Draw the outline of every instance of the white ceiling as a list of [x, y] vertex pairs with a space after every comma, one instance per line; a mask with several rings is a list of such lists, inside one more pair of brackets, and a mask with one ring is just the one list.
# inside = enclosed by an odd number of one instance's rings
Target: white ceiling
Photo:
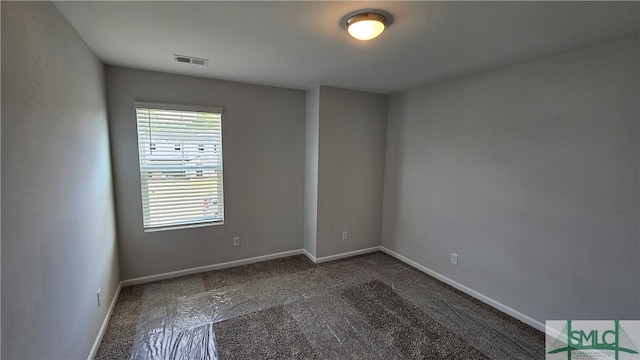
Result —
[[[234, 1], [226, 2], [131, 2], [127, 1], [101, 2], [92, 1], [70, 2], [53, 2], [101, 60], [106, 64], [235, 81], [303, 89], [326, 85], [384, 93], [391, 93], [461, 75], [519, 62], [591, 43], [640, 33], [640, 2], [338, 2], [322, 1], [278, 2], [265, 1], [251, 2]], [[346, 15], [360, 9], [380, 9], [392, 14], [392, 23], [380, 37], [370, 42], [360, 42], [349, 37], [342, 24]], [[173, 53], [211, 59], [207, 67], [178, 63], [173, 60]]]

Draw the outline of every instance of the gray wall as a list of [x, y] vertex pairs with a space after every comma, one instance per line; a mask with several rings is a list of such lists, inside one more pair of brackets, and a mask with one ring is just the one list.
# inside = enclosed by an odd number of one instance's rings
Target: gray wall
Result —
[[305, 161], [304, 206], [304, 249], [313, 256], [316, 257], [317, 235], [317, 216], [318, 194], [318, 176], [319, 132], [320, 86], [306, 92], [305, 99]]
[[[465, 285], [541, 322], [550, 319], [637, 319], [640, 313], [639, 184], [640, 90], [638, 37], [601, 44], [394, 95], [390, 99], [388, 123], [383, 229], [383, 245], [447, 277]], [[449, 262], [451, 252], [459, 253], [459, 265], [453, 265]]]
[[[119, 279], [113, 204], [103, 66], [57, 10], [48, 2], [3, 2], [2, 10], [2, 214], [2, 358], [47, 359], [86, 359], [117, 287]], [[96, 290], [102, 288], [102, 307], [97, 307]]]
[[[110, 124], [122, 280], [303, 248], [303, 217], [305, 98], [304, 91], [267, 87], [114, 67], [107, 67], [108, 104]], [[134, 100], [224, 107], [223, 122], [223, 139], [225, 210], [225, 225], [155, 232], [143, 232], [135, 115], [133, 105]], [[241, 236], [241, 247], [232, 247], [233, 236]]]
[[[387, 96], [363, 92], [319, 86], [319, 112], [317, 238], [316, 256], [322, 257], [380, 245], [386, 132]], [[349, 231], [349, 240], [342, 241], [342, 231]]]

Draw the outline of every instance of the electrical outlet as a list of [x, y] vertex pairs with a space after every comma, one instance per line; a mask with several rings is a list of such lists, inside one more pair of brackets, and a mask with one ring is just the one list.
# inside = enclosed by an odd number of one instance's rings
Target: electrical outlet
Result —
[[451, 262], [452, 264], [456, 264], [457, 266], [458, 262], [458, 254], [454, 253], [451, 253]]
[[342, 236], [342, 240], [347, 240], [348, 238], [348, 231], [343, 231]]
[[96, 294], [97, 300], [97, 307], [99, 308], [101, 305], [101, 289], [98, 289]]
[[240, 246], [240, 237], [234, 237], [233, 240], [233, 246], [236, 247]]

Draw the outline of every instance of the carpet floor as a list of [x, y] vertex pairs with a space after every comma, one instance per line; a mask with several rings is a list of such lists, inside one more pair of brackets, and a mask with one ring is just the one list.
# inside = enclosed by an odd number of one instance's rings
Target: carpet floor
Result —
[[346, 259], [315, 265], [302, 255], [123, 288], [121, 292], [95, 359], [161, 359], [165, 360], [224, 359], [445, 359], [451, 360], [514, 359], [544, 359], [544, 334], [517, 320], [381, 252]]

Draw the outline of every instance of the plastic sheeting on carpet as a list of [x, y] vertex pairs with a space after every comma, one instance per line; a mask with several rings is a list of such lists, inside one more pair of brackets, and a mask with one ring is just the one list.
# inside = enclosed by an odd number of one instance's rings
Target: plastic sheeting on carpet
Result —
[[[136, 324], [133, 339], [117, 336], [119, 323], [111, 324], [96, 359], [110, 359], [109, 351], [121, 354], [130, 346], [130, 359], [235, 359], [250, 358], [387, 359], [457, 358], [474, 359], [539, 359], [544, 357], [544, 339], [541, 333], [381, 253], [377, 253], [318, 266], [311, 265], [301, 256], [271, 265], [267, 262], [253, 269], [261, 272], [251, 279], [252, 270], [242, 269], [231, 270], [220, 288], [212, 279], [224, 277], [224, 269], [212, 277], [205, 273], [144, 285], [138, 298], [136, 312], [131, 312], [129, 324]], [[456, 353], [441, 336], [453, 337], [464, 351]], [[371, 314], [366, 310], [383, 308], [385, 313]], [[118, 306], [115, 311], [127, 311], [127, 306]], [[413, 322], [408, 319], [422, 317], [424, 321]], [[241, 281], [231, 281], [239, 272]], [[221, 335], [221, 341], [216, 341], [216, 332]], [[248, 333], [256, 338], [239, 336]], [[445, 348], [435, 350], [429, 346]]]

